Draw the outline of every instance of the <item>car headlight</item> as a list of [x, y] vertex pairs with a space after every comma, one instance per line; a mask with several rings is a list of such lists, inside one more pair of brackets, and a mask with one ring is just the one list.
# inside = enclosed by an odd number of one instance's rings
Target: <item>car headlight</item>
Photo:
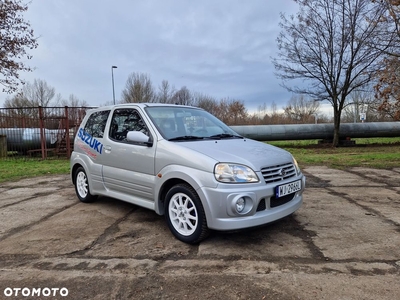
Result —
[[294, 165], [296, 170], [296, 174], [297, 176], [300, 175], [301, 172], [300, 167], [299, 167], [297, 162], [295, 158], [292, 156]]
[[215, 166], [214, 171], [214, 175], [217, 181], [227, 183], [252, 183], [260, 181], [257, 176], [253, 170], [247, 166], [234, 164], [224, 163], [220, 163]]

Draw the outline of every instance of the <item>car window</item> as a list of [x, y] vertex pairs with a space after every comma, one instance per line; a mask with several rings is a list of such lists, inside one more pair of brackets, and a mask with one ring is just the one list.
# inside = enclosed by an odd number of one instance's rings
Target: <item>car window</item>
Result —
[[100, 111], [92, 113], [89, 117], [86, 123], [84, 128], [85, 132], [86, 132], [92, 136], [98, 138], [103, 138], [105, 128], [110, 111], [111, 110], [106, 110], [104, 111]]
[[126, 141], [126, 138], [128, 131], [139, 131], [149, 136], [149, 132], [147, 127], [145, 123], [139, 113], [134, 109], [129, 109], [123, 108], [125, 109], [116, 109], [113, 114], [109, 134], [110, 138], [116, 141]]
[[163, 107], [147, 107], [146, 110], [159, 132], [167, 139], [172, 139], [183, 136], [201, 137], [205, 138], [220, 134], [230, 134], [237, 135], [230, 128], [212, 115], [205, 111], [200, 109], [176, 107]]

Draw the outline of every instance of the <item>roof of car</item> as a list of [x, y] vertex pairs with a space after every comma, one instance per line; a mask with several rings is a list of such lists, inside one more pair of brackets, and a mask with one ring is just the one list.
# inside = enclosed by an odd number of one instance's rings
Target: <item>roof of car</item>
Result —
[[178, 107], [193, 108], [197, 108], [198, 110], [198, 107], [183, 105], [174, 104], [158, 103], [125, 103], [123, 104], [119, 104], [104, 106], [94, 108], [94, 110], [100, 110], [116, 108], [121, 107], [121, 108], [126, 107], [130, 107], [134, 106], [142, 108], [149, 107], [158, 107], [162, 106], [169, 107]]

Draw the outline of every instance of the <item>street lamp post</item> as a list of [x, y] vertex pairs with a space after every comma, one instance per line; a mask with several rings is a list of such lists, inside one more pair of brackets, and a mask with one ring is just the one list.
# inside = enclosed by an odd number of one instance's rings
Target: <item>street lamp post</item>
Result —
[[117, 66], [113, 66], [111, 67], [112, 75], [112, 81], [113, 97], [113, 102], [115, 106], [115, 95], [114, 82], [113, 69], [117, 68]]

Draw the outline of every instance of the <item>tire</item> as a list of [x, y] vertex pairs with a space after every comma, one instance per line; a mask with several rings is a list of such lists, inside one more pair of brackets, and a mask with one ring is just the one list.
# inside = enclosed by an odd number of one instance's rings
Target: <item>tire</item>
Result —
[[199, 197], [192, 187], [186, 184], [177, 184], [170, 189], [166, 195], [165, 212], [165, 217], [169, 228], [175, 237], [179, 240], [190, 244], [194, 244], [199, 242], [208, 236], [209, 231], [203, 206]]
[[81, 202], [88, 203], [95, 201], [98, 198], [90, 193], [88, 178], [85, 171], [83, 167], [80, 167], [76, 170], [75, 175], [75, 190], [78, 197]]

